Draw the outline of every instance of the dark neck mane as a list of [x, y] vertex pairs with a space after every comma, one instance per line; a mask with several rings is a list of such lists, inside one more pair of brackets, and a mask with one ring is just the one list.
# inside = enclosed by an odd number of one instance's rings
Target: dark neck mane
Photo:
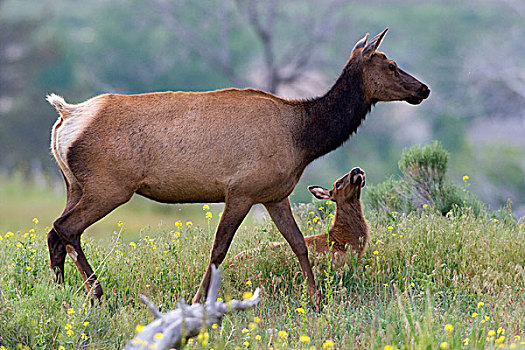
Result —
[[372, 101], [367, 101], [364, 91], [361, 63], [358, 58], [352, 57], [348, 62], [343, 71], [333, 86], [324, 96], [302, 102], [305, 108], [305, 118], [300, 135], [299, 145], [305, 152], [308, 163], [321, 156], [326, 154], [342, 145], [358, 128], [372, 107]]

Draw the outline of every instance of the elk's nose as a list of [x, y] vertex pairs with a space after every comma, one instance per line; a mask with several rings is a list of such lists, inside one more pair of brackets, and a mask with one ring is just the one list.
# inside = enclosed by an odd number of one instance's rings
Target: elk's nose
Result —
[[422, 84], [418, 91], [419, 96], [426, 99], [429, 95], [430, 93], [430, 89], [424, 84]]

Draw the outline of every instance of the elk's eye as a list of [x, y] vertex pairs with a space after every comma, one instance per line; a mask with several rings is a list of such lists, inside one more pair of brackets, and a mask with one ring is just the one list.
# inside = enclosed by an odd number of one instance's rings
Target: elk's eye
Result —
[[396, 70], [396, 66], [394, 64], [390, 63], [388, 68], [392, 71], [395, 71]]
[[336, 189], [340, 187], [342, 184], [342, 182], [336, 182], [335, 187], [336, 185]]

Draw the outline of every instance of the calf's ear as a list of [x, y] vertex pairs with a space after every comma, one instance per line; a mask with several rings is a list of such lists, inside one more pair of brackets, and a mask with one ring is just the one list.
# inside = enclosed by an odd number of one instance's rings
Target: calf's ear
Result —
[[325, 188], [318, 186], [309, 186], [308, 189], [317, 199], [326, 200], [331, 199], [332, 197], [332, 190], [329, 190]]

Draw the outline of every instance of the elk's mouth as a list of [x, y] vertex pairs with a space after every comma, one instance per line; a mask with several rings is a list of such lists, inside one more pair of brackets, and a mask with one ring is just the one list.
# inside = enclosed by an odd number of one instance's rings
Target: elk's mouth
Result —
[[350, 182], [354, 185], [359, 185], [362, 187], [364, 186], [365, 182], [365, 175], [364, 171], [359, 168], [355, 168], [351, 171], [350, 176]]
[[410, 104], [415, 105], [416, 105], [420, 104], [423, 100], [423, 98], [412, 96], [404, 100]]

